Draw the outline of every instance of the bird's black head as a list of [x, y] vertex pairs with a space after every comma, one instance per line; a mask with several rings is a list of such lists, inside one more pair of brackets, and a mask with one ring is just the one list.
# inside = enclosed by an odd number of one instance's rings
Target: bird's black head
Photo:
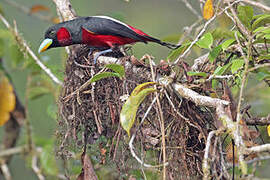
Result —
[[39, 53], [42, 52], [46, 51], [48, 49], [56, 47], [60, 47], [67, 46], [72, 44], [72, 41], [71, 34], [65, 25], [65, 23], [62, 23], [49, 27], [45, 33], [45, 38], [41, 44], [39, 48]]
[[57, 32], [58, 32], [60, 28], [56, 26], [52, 26], [46, 30], [45, 34], [44, 39], [51, 39], [52, 41], [52, 43], [49, 48], [55, 47], [59, 47], [60, 45], [57, 38]]

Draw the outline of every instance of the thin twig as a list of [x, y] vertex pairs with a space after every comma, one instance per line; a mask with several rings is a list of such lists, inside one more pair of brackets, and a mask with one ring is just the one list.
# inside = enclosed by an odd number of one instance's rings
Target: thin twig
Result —
[[211, 140], [214, 135], [215, 135], [216, 131], [216, 130], [212, 131], [208, 134], [205, 150], [204, 157], [202, 165], [203, 174], [204, 174], [203, 178], [204, 180], [209, 179], [210, 172], [209, 170], [210, 168], [208, 164], [208, 157], [210, 149], [211, 144]]
[[30, 92], [29, 94], [30, 89], [29, 86], [30, 88], [31, 78], [33, 76], [28, 76], [27, 79], [26, 87], [25, 98], [25, 110], [26, 114], [25, 123], [26, 134], [27, 142], [26, 140], [27, 147], [27, 151], [30, 152], [34, 149], [34, 144], [31, 124], [30, 122], [28, 113], [29, 113], [28, 109], [29, 105], [28, 107]]
[[[244, 155], [243, 155], [245, 147], [244, 143], [240, 141], [238, 141], [240, 136], [241, 136], [240, 127], [240, 120], [242, 119], [241, 108], [241, 104], [243, 95], [244, 87], [246, 80], [248, 76], [248, 72], [249, 60], [248, 60], [251, 55], [251, 37], [247, 35], [249, 34], [248, 32], [244, 32], [246, 30], [245, 28], [243, 29], [240, 27], [242, 30], [247, 36], [248, 38], [248, 57], [245, 55], [241, 47], [241, 44], [239, 39], [237, 33], [235, 33], [235, 37], [239, 47], [240, 47], [239, 50], [241, 54], [244, 59], [245, 64], [242, 78], [239, 96], [238, 107], [237, 105], [236, 129], [235, 133], [237, 138], [233, 140], [235, 140], [235, 145], [236, 145], [238, 149], [237, 154], [238, 152], [238, 157], [240, 165], [242, 172], [244, 175], [247, 174], [247, 166], [245, 162], [244, 161]], [[242, 24], [233, 12], [234, 18], [238, 21], [239, 21], [238, 25], [242, 25]]]
[[213, 17], [206, 22], [203, 28], [192, 42], [189, 46], [184, 52], [185, 53], [181, 54], [173, 64], [174, 65], [178, 64], [178, 62], [180, 62], [188, 53], [194, 45], [196, 43], [206, 30], [210, 23], [216, 18], [216, 13]]
[[265, 64], [260, 64], [256, 66], [249, 69], [248, 68], [248, 72], [251, 72], [260, 68], [267, 67], [269, 67], [270, 65], [270, 63], [263, 63]]
[[193, 14], [197, 16], [198, 19], [202, 19], [202, 17], [192, 6], [187, 0], [182, 0], [182, 1], [185, 5]]
[[[176, 109], [173, 103], [168, 94], [166, 90], [164, 91], [165, 93], [165, 95], [170, 104], [175, 112], [183, 119], [187, 121], [191, 121], [189, 119], [184, 116], [178, 111]], [[197, 127], [194, 125], [190, 122], [188, 123], [192, 124], [193, 127]]]
[[258, 2], [249, 0], [242, 0], [242, 2], [250, 4], [259, 8], [266, 11], [270, 12], [270, 7]]
[[8, 21], [0, 14], [0, 18], [1, 20], [9, 30], [13, 33], [16, 38], [15, 38], [18, 42], [18, 43], [24, 47], [26, 52], [34, 59], [36, 63], [56, 84], [62, 85], [62, 82], [53, 74], [49, 68], [44, 65], [41, 61], [31, 49], [27, 43], [23, 38], [23, 37], [19, 35], [18, 30], [15, 26], [14, 30], [10, 25]]
[[224, 106], [222, 105], [218, 105], [216, 108], [216, 114], [218, 118], [225, 126], [228, 132], [230, 132], [230, 133], [233, 138], [238, 149], [237, 154], [238, 152], [239, 161], [241, 169], [244, 175], [247, 171], [247, 166], [244, 160], [243, 151], [244, 153], [245, 145], [241, 135], [240, 135], [238, 130], [237, 132], [237, 129], [239, 125], [232, 120], [230, 114], [229, 116], [227, 111], [226, 113]]
[[[261, 157], [254, 158], [252, 159], [244, 162], [247, 164], [250, 164], [254, 162], [265, 160], [270, 159], [270, 156], [263, 156]], [[226, 164], [227, 169], [228, 168], [230, 168], [234, 165], [231, 163], [230, 163]], [[236, 166], [239, 166], [239, 164], [236, 164]]]
[[25, 152], [26, 148], [26, 146], [18, 146], [20, 147], [16, 147], [3, 150], [0, 151], [0, 157], [7, 156], [8, 156], [21, 153]]
[[[93, 108], [93, 112], [94, 116], [98, 131], [99, 134], [101, 134], [103, 130], [102, 124], [97, 114], [96, 109], [96, 105], [94, 104]], [[92, 84], [91, 93], [92, 102], [95, 102], [95, 84], [97, 83], [93, 82]], [[91, 80], [92, 78], [95, 74], [94, 70], [93, 69], [92, 67], [91, 70], [91, 76], [92, 76], [89, 81], [91, 84]], [[100, 72], [101, 72], [105, 69], [103, 68]]]
[[242, 0], [239, 0], [235, 1], [226, 7], [220, 12], [217, 14], [216, 14], [204, 24], [204, 26], [201, 31], [200, 31], [196, 37], [191, 43], [187, 49], [185, 50], [183, 54], [181, 54], [173, 64], [174, 65], [178, 64], [182, 59], [186, 57], [186, 56], [194, 45], [196, 43], [206, 30], [209, 25], [213, 22], [216, 17], [220, 15], [229, 8], [233, 6], [235, 4], [240, 2]]
[[[40, 180], [45, 180], [45, 178], [42, 174], [40, 169], [39, 168], [37, 164], [38, 164], [38, 158], [36, 154], [32, 156], [32, 168], [35, 173], [39, 179]], [[38, 151], [42, 151], [42, 149], [40, 148], [38, 149], [36, 150]]]
[[186, 38], [189, 37], [194, 27], [195, 27], [199, 24], [200, 24], [203, 19], [202, 18], [198, 20], [191, 25], [187, 27], [184, 27], [183, 30], [184, 32], [177, 44], [179, 45], [183, 43]]
[[270, 154], [270, 144], [265, 144], [261, 145], [255, 146], [248, 148], [246, 148], [245, 151], [246, 154], [257, 153], [268, 151]]
[[182, 95], [182, 97], [192, 101], [197, 105], [207, 106], [212, 107], [217, 107], [219, 105], [229, 105], [229, 102], [227, 101], [216, 98], [212, 98], [207, 96], [200, 95], [200, 94], [190, 89], [179, 83], [175, 83], [171, 86], [173, 86], [174, 90], [178, 92], [181, 97]]
[[263, 117], [257, 117], [253, 118], [245, 119], [246, 124], [249, 125], [259, 125], [263, 126], [266, 125], [270, 125], [270, 114], [267, 115], [269, 116]]
[[56, 5], [58, 13], [59, 13], [59, 17], [64, 21], [71, 20], [75, 18], [76, 16], [76, 14], [74, 10], [71, 5], [70, 1], [68, 0], [53, 0]]
[[129, 142], [129, 145], [130, 151], [132, 155], [139, 163], [145, 167], [150, 168], [154, 168], [167, 166], [168, 164], [168, 162], [164, 163], [166, 164], [154, 165], [155, 166], [148, 164], [144, 163], [140, 158], [138, 158], [134, 151], [133, 142], [135, 138], [135, 134], [133, 134]]
[[208, 61], [208, 59], [209, 53], [205, 53], [207, 54], [202, 55], [194, 60], [194, 63], [191, 68], [192, 71], [199, 71], [200, 66], [201, 66]]
[[[240, 126], [241, 115], [241, 111], [240, 113], [241, 108], [241, 104], [243, 95], [244, 87], [248, 73], [249, 58], [247, 57], [246, 56], [243, 51], [241, 47], [241, 45], [240, 41], [236, 32], [235, 33], [235, 37], [240, 48], [239, 49], [241, 54], [244, 59], [245, 64], [244, 69], [243, 75], [241, 83], [240, 91], [239, 95], [239, 99], [237, 109], [237, 122]], [[251, 51], [250, 44], [248, 47], [248, 56], [250, 56], [251, 55]], [[249, 44], [252, 43], [249, 40]], [[240, 136], [240, 133], [239, 134]]]
[[[157, 101], [157, 104], [159, 116], [161, 129], [162, 139], [162, 143], [163, 165], [163, 180], [166, 180], [166, 165], [165, 167], [166, 161], [166, 150], [165, 133], [165, 129], [163, 112], [162, 110], [160, 101], [158, 92], [155, 92], [156, 97]], [[150, 56], [147, 56], [148, 60], [149, 59], [150, 68], [151, 68], [152, 79], [155, 83], [155, 77], [156, 77], [154, 73], [153, 64], [153, 62]], [[155, 89], [157, 89], [156, 85], [155, 84]]]
[[166, 166], [168, 165], [167, 161], [165, 164], [157, 165], [152, 165], [144, 163], [144, 161], [143, 161], [138, 157], [134, 151], [134, 149], [133, 142], [136, 136], [136, 133], [143, 123], [153, 106], [157, 99], [156, 97], [155, 97], [152, 102], [148, 108], [141, 121], [139, 126], [136, 129], [136, 130], [132, 136], [129, 142], [129, 148], [132, 155], [142, 166], [149, 168], [154, 168], [164, 166], [164, 165]]
[[6, 180], [12, 180], [11, 174], [8, 167], [6, 163], [2, 163], [4, 164], [1, 164], [1, 171], [3, 174]]
[[235, 26], [240, 30], [239, 32], [246, 36], [250, 35], [249, 34], [248, 28], [247, 30], [246, 27], [243, 25], [238, 17], [236, 11], [235, 13], [235, 9], [231, 6], [229, 5], [231, 5], [228, 1], [228, 6], [233, 16], [233, 17], [228, 16], [231, 18], [232, 18], [233, 21]]
[[206, 81], [209, 81], [213, 79], [230, 79], [234, 77], [233, 75], [216, 75], [214, 74], [210, 76], [209, 77]]

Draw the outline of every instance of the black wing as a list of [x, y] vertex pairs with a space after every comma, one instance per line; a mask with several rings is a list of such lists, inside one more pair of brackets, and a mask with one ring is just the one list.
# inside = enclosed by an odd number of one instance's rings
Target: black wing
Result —
[[130, 28], [125, 24], [117, 20], [115, 20], [109, 17], [103, 16], [94, 16], [90, 17], [85, 17], [81, 20], [84, 21], [82, 26], [83, 28], [92, 32], [96, 34], [105, 35], [110, 35], [129, 38], [146, 43], [148, 42], [144, 39], [144, 37], [138, 34]]

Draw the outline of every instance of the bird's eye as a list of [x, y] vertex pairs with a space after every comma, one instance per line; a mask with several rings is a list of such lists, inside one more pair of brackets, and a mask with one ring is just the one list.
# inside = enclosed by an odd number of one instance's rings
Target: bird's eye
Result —
[[54, 36], [56, 32], [55, 31], [51, 31], [50, 34], [50, 36]]

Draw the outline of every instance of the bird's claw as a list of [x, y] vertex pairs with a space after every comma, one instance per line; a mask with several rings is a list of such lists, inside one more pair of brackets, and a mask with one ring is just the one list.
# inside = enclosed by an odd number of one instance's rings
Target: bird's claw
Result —
[[94, 55], [94, 64], [96, 64], [97, 58], [102, 55], [110, 52], [113, 52], [113, 49], [108, 49], [106, 50], [105, 50], [98, 52]]

